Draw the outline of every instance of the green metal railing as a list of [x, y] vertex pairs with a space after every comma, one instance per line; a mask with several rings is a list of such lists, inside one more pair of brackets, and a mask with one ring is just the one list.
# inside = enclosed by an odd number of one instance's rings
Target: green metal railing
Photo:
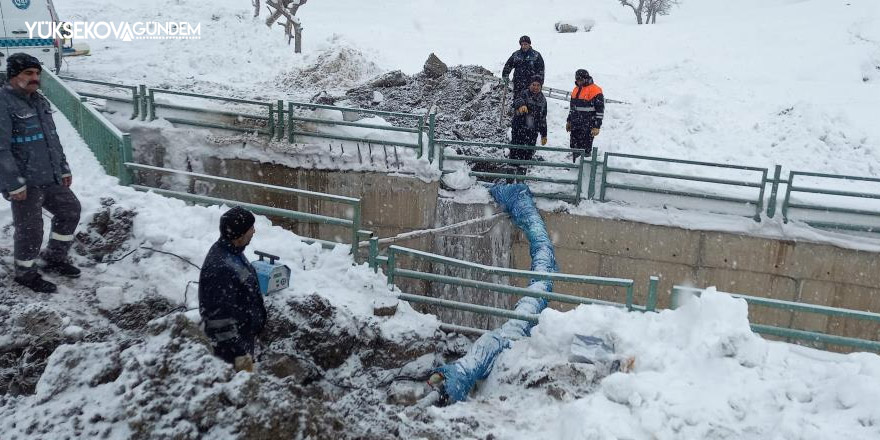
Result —
[[[557, 172], [561, 170], [575, 170], [577, 178], [565, 178], [520, 174], [514, 172], [482, 172], [468, 171], [470, 176], [487, 179], [510, 179], [522, 181], [543, 182], [562, 185], [569, 187], [564, 191], [552, 193], [532, 192], [535, 196], [553, 199], [567, 200], [576, 203], [580, 202], [584, 178], [584, 149], [573, 149], [473, 142], [440, 139], [435, 141], [439, 154], [439, 166], [442, 173], [448, 174], [456, 171], [448, 167], [449, 162], [458, 161], [473, 163], [487, 163], [517, 166], [527, 166], [532, 170], [540, 172], [549, 169]], [[579, 155], [577, 161], [573, 163], [530, 160], [520, 160], [504, 158], [454, 154], [448, 155], [445, 151], [445, 146], [454, 146], [478, 149], [519, 149], [537, 151], [568, 152]], [[590, 182], [592, 182], [595, 168], [591, 166]]]
[[[214, 116], [214, 118], [204, 118], [196, 119], [189, 117], [163, 116], [169, 122], [203, 127], [245, 132], [256, 132], [270, 137], [274, 136], [276, 128], [274, 104], [269, 102], [215, 96], [163, 89], [148, 89], [146, 97], [147, 117], [151, 120], [158, 119], [157, 110], [164, 109], [196, 114], [202, 116]], [[156, 95], [164, 95], [193, 98], [218, 103], [222, 105], [236, 104], [252, 106], [262, 109], [257, 113], [249, 113], [241, 111], [207, 109], [192, 106], [157, 102]]]
[[[799, 181], [806, 177], [818, 177], [848, 181], [879, 182], [873, 178], [792, 171], [787, 179], [782, 179], [780, 166], [776, 165], [774, 176], [768, 179], [766, 168], [732, 165], [606, 152], [599, 162], [596, 148], [590, 158], [581, 158], [574, 164], [537, 161], [522, 161], [503, 158], [445, 154], [445, 145], [496, 148], [522, 148], [536, 150], [564, 151], [556, 148], [518, 146], [435, 139], [436, 122], [435, 115], [422, 116], [413, 114], [306, 103], [278, 101], [274, 103], [222, 97], [120, 84], [64, 76], [65, 80], [125, 91], [130, 97], [83, 91], [76, 95], [99, 98], [132, 104], [132, 117], [156, 119], [158, 108], [202, 116], [198, 117], [177, 117], [168, 114], [164, 118], [174, 123], [258, 133], [294, 142], [300, 137], [323, 138], [369, 145], [393, 146], [396, 158], [397, 147], [414, 149], [420, 158], [426, 155], [431, 162], [439, 156], [441, 171], [449, 174], [448, 161], [492, 164], [506, 168], [527, 167], [538, 172], [523, 176], [517, 172], [469, 172], [471, 176], [486, 179], [504, 179], [565, 185], [571, 188], [560, 192], [535, 192], [536, 196], [565, 200], [575, 203], [582, 199], [594, 200], [597, 183], [600, 193], [597, 201], [606, 202], [609, 189], [629, 190], [702, 200], [712, 200], [754, 207], [754, 219], [759, 222], [764, 208], [765, 188], [771, 188], [765, 214], [772, 219], [778, 207], [777, 198], [780, 185], [787, 186], [782, 208], [784, 221], [788, 222], [791, 209], [838, 214], [850, 217], [849, 221], [802, 220], [813, 227], [880, 233], [880, 226], [852, 219], [859, 216], [880, 217], [880, 210], [859, 209], [794, 202], [791, 194], [813, 193], [844, 199], [879, 199], [880, 194], [842, 190], [832, 185], [825, 188], [808, 188], [792, 182]], [[708, 170], [731, 170], [760, 173], [760, 179], [730, 179], [655, 171], [656, 167], [615, 167], [612, 162], [618, 159], [696, 166]], [[381, 139], [299, 130], [303, 123], [360, 128], [415, 135], [415, 142]], [[164, 94], [220, 102], [226, 105], [250, 105], [264, 109], [255, 113], [206, 109], [198, 107], [156, 102], [156, 96]], [[305, 116], [304, 111], [317, 109], [378, 116], [394, 121], [409, 120], [412, 124], [387, 125]], [[653, 178], [650, 184], [634, 184], [614, 182], [614, 175], [644, 176]], [[549, 168], [560, 170], [577, 169], [577, 179], [542, 175], [541, 170]], [[681, 190], [682, 185], [665, 187], [659, 183], [670, 179], [683, 183], [703, 184], [704, 188]], [[562, 100], [569, 95], [567, 91], [545, 87], [545, 95]], [[78, 128], [84, 116], [66, 109], [65, 114]], [[501, 81], [496, 77], [474, 74], [467, 77], [475, 81]], [[743, 189], [755, 191], [755, 197], [731, 196], [730, 191], [742, 193]], [[58, 106], [74, 107], [78, 104], [64, 104], [64, 97], [53, 98]], [[108, 152], [103, 152], [101, 161], [119, 162]], [[587, 181], [587, 195], [582, 197], [583, 180]], [[718, 190], [720, 184], [723, 191], [709, 191], [709, 185]], [[43, 89], [58, 87], [48, 83]], [[65, 87], [68, 96], [73, 92]]]
[[[317, 200], [332, 202], [350, 206], [352, 211], [352, 219], [327, 216], [277, 208], [263, 205], [219, 198], [178, 191], [149, 187], [141, 185], [130, 185], [135, 189], [143, 191], [151, 191], [164, 196], [177, 198], [195, 203], [212, 204], [240, 205], [260, 214], [278, 216], [293, 220], [347, 227], [350, 231], [352, 251], [356, 253], [361, 236], [370, 232], [361, 230], [362, 219], [361, 215], [362, 211], [361, 200], [356, 198], [328, 194], [242, 180], [152, 166], [128, 162], [124, 165], [133, 170], [186, 176], [190, 179], [258, 188], [264, 190]], [[332, 243], [323, 240], [313, 239], [313, 241], [328, 244]]]
[[[880, 210], [859, 209], [830, 206], [826, 203], [819, 204], [803, 202], [799, 203], [792, 200], [792, 193], [829, 195], [846, 200], [880, 200], [880, 194], [874, 193], [842, 190], [830, 188], [820, 188], [799, 186], [797, 181], [799, 176], [805, 178], [810, 177], [851, 182], [865, 182], [880, 183], [880, 179], [876, 178], [861, 177], [831, 174], [791, 171], [786, 192], [782, 207], [782, 215], [785, 222], [789, 221], [790, 209], [800, 209], [814, 212], [835, 213], [876, 217], [880, 223]], [[803, 222], [815, 227], [868, 232], [880, 232], [880, 224], [870, 225], [802, 219]]]
[[[758, 221], [763, 210], [765, 183], [767, 179], [768, 170], [763, 168], [695, 161], [616, 153], [605, 153], [599, 200], [603, 202], [607, 201], [607, 189], [616, 189], [686, 197], [735, 203], [755, 206], [753, 218]], [[651, 186], [633, 184], [613, 183], [608, 180], [613, 173], [646, 176], [682, 181], [701, 182], [733, 187], [756, 188], [757, 195], [753, 199], [701, 192], [693, 192], [660, 187], [655, 180]], [[609, 165], [609, 161], [615, 158], [626, 158], [647, 161], [696, 166], [711, 169], [720, 169], [746, 171], [760, 173], [760, 178], [752, 181], [704, 177], [681, 174], [660, 172], [632, 167], [617, 167]]]
[[45, 95], [65, 116], [73, 125], [93, 152], [107, 173], [118, 177], [121, 185], [127, 185], [131, 183], [131, 176], [124, 164], [132, 158], [132, 148], [130, 135], [122, 132], [113, 125], [99, 112], [84, 102], [85, 98], [75, 92], [52, 72], [46, 70], [41, 73], [41, 90]]
[[[531, 297], [571, 304], [596, 304], [624, 308], [631, 311], [651, 311], [656, 303], [657, 286], [659, 278], [651, 277], [648, 299], [645, 307], [634, 304], [634, 280], [520, 270], [488, 266], [394, 245], [388, 248], [386, 258], [378, 257], [377, 253], [371, 245], [370, 260], [373, 267], [384, 266], [389, 285], [393, 285], [396, 279], [405, 278], [484, 290], [510, 295]], [[533, 281], [542, 280], [621, 288], [625, 290], [625, 302], [614, 302], [572, 295], [544, 291], [464, 278], [402, 268], [398, 267], [398, 262], [403, 256], [444, 266], [469, 269], [483, 275], [494, 275], [525, 279]], [[471, 303], [447, 300], [421, 295], [402, 293], [398, 297], [410, 302], [427, 304], [492, 316], [537, 322], [537, 315], [524, 315], [508, 310]]]
[[[811, 331], [759, 324], [751, 324], [751, 329], [755, 332], [789, 339], [815, 343], [829, 344], [850, 347], [863, 350], [880, 351], [880, 342], [871, 340], [841, 336], [815, 331]], [[730, 294], [731, 296], [745, 300], [750, 305], [766, 307], [796, 312], [803, 312], [832, 317], [840, 317], [880, 323], [880, 314], [861, 311], [788, 301], [737, 294]], [[671, 302], [673, 308], [677, 308], [681, 303], [681, 297], [688, 294], [698, 296], [702, 293], [703, 289], [680, 286], [673, 286]]]
[[139, 87], [94, 80], [84, 79], [66, 76], [59, 76], [59, 79], [70, 82], [76, 82], [100, 86], [112, 89], [121, 89], [131, 94], [131, 97], [124, 97], [122, 96], [83, 91], [76, 92], [82, 96], [132, 104], [132, 115], [129, 119], [134, 119], [140, 117], [143, 119], [142, 107], [144, 103]]
[[[280, 116], [279, 119], [286, 121], [285, 127], [289, 143], [295, 143], [299, 137], [320, 138], [380, 145], [399, 146], [417, 151], [417, 157], [421, 158], [425, 151], [425, 141], [422, 134], [427, 132], [428, 144], [433, 144], [434, 128], [434, 115], [424, 116], [399, 112], [371, 110], [310, 103], [288, 102], [286, 111], [279, 111], [279, 115], [286, 114], [286, 119]], [[354, 127], [377, 130], [383, 132], [395, 132], [415, 134], [416, 142], [411, 142], [377, 139], [354, 136], [347, 136], [317, 131], [306, 131], [299, 128], [303, 123], [310, 123], [318, 125]], [[338, 111], [344, 114], [363, 114], [390, 117], [396, 119], [411, 120], [416, 127], [410, 127], [395, 125], [384, 125], [358, 122], [342, 120], [305, 116], [305, 110], [323, 110]]]

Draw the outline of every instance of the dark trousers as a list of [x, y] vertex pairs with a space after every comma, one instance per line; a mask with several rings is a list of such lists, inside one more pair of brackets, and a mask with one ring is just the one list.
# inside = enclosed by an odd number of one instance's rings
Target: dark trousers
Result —
[[[513, 145], [517, 145], [536, 146], [538, 136], [538, 132], [533, 129], [529, 129], [524, 122], [515, 120], [512, 124], [511, 143]], [[535, 150], [511, 148], [509, 156], [510, 159], [521, 160], [532, 160], [535, 154]]]
[[220, 342], [212, 341], [215, 356], [216, 356], [233, 365], [236, 357], [243, 356], [249, 353], [253, 358], [255, 350], [255, 337], [244, 337], [238, 336], [231, 340]]
[[[593, 139], [590, 133], [592, 127], [586, 126], [580, 126], [582, 127], [573, 126], [570, 135], [570, 148], [575, 149], [584, 149], [586, 155], [585, 159], [590, 157], [592, 149]], [[573, 162], [576, 162], [580, 154], [578, 153], [573, 153]]]
[[39, 255], [43, 239], [43, 217], [42, 212], [44, 208], [53, 215], [50, 240], [42, 257], [48, 261], [64, 261], [73, 242], [74, 234], [80, 218], [81, 206], [79, 201], [70, 189], [62, 185], [52, 185], [44, 187], [27, 187], [27, 199], [20, 201], [11, 201], [14, 227], [14, 255], [16, 271], [20, 273], [37, 270], [33, 263]]

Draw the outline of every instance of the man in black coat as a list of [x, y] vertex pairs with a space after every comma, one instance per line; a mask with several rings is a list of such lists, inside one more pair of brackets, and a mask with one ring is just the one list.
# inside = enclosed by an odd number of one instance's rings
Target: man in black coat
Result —
[[255, 270], [242, 253], [255, 233], [253, 214], [240, 207], [235, 207], [223, 214], [220, 221], [220, 238], [210, 249], [201, 270], [199, 285], [199, 308], [206, 334], [212, 341], [216, 355], [235, 366], [236, 370], [252, 371], [255, 342], [255, 338], [265, 327], [267, 315]]
[[516, 97], [523, 91], [527, 89], [533, 77], [539, 76], [543, 82], [545, 71], [544, 61], [540, 53], [533, 49], [532, 50], [530, 37], [524, 35], [519, 39], [520, 50], [515, 51], [508, 59], [502, 71], [502, 75], [506, 85], [508, 76], [512, 70], [514, 71], [513, 82], [513, 96]]
[[[542, 77], [534, 76], [528, 88], [515, 97], [513, 104], [515, 111], [511, 123], [512, 130], [511, 145], [522, 145], [535, 146], [539, 133], [541, 137], [541, 145], [547, 145], [547, 102], [541, 90], [542, 86]], [[526, 160], [532, 160], [536, 150], [511, 148], [509, 159]]]

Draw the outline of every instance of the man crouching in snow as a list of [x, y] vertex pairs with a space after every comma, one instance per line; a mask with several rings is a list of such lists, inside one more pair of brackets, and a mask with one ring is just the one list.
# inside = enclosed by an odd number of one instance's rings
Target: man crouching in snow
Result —
[[0, 193], [11, 202], [14, 227], [14, 250], [15, 282], [38, 292], [51, 293], [56, 291], [56, 285], [42, 278], [35, 265], [43, 240], [43, 221], [42, 212], [44, 208], [53, 215], [50, 240], [42, 256], [44, 272], [75, 278], [80, 276], [80, 270], [69, 263], [68, 255], [80, 217], [81, 207], [79, 201], [70, 189], [72, 182], [71, 172], [52, 118], [50, 103], [37, 90], [40, 86], [41, 65], [38, 59], [25, 53], [15, 53], [7, 58], [7, 84], [0, 91]]
[[255, 270], [242, 253], [255, 233], [255, 218], [252, 213], [240, 207], [234, 207], [221, 216], [220, 225], [221, 237], [210, 249], [202, 266], [199, 284], [199, 308], [207, 336], [211, 339], [215, 355], [234, 365], [236, 371], [253, 371], [253, 360], [256, 336], [265, 328], [267, 315]]

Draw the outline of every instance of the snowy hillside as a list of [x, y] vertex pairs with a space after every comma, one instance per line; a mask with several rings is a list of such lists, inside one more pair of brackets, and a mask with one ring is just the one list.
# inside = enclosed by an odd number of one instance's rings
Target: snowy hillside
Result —
[[[264, 25], [265, 11], [255, 20], [249, 0], [218, 0], [208, 8], [196, 0], [108, 2], [100, 0], [57, 0], [57, 9], [64, 20], [184, 20], [201, 23], [202, 40], [176, 41], [89, 41], [94, 55], [68, 60], [63, 72], [83, 77], [192, 89], [206, 93], [257, 98], [310, 97], [320, 89], [347, 89], [381, 72], [398, 69], [410, 74], [419, 71], [432, 51], [448, 64], [479, 64], [498, 74], [521, 34], [528, 34], [547, 62], [547, 85], [568, 90], [575, 68], [588, 68], [609, 97], [630, 103], [609, 106], [606, 124], [596, 144], [602, 150], [760, 166], [870, 176], [876, 176], [880, 167], [880, 124], [874, 123], [880, 100], [880, 4], [872, 0], [742, 0], [688, 0], [653, 26], [636, 26], [630, 10], [611, 0], [493, 1], [445, 0], [311, 1], [298, 12], [305, 26], [303, 55], [295, 55], [285, 43], [281, 28], [269, 29]], [[550, 110], [550, 145], [567, 146], [564, 129], [565, 103], [553, 101]], [[593, 31], [558, 35], [552, 27], [560, 19], [596, 21]], [[314, 76], [312, 68], [330, 63], [332, 68]]]

